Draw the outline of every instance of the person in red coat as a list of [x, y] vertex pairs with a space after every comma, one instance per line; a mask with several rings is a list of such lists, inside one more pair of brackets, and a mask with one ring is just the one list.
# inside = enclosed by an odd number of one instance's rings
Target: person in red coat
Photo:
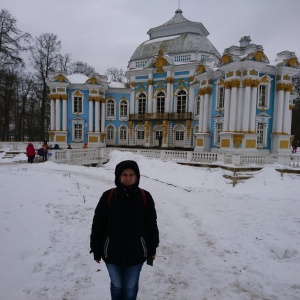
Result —
[[28, 146], [26, 148], [26, 155], [28, 158], [28, 163], [33, 163], [33, 161], [35, 157], [35, 149], [32, 143], [28, 143]]

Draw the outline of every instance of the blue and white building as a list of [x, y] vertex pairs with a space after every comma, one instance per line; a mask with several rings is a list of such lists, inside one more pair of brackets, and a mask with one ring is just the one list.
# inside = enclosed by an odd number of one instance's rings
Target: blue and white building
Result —
[[271, 63], [264, 53], [263, 47], [252, 43], [249, 36], [242, 37], [239, 42], [239, 46], [229, 46], [221, 55], [208, 39], [208, 32], [202, 23], [189, 21], [183, 15], [179, 8], [169, 21], [148, 31], [149, 39], [138, 46], [129, 60], [126, 76], [128, 84], [110, 83], [106, 76], [95, 73], [87, 76], [80, 73], [80, 63], [75, 74], [67, 75], [59, 71], [50, 74], [47, 81], [50, 89], [51, 113], [51, 126], [49, 134], [50, 143], [71, 144], [88, 142], [90, 146], [120, 146], [157, 147], [162, 136], [162, 148], [174, 148], [191, 149], [202, 152], [247, 152], [285, 153], [289, 152], [293, 137], [291, 135], [291, 116], [293, 95], [292, 76], [299, 72], [300, 64], [294, 52], [285, 51], [278, 53], [275, 61]]

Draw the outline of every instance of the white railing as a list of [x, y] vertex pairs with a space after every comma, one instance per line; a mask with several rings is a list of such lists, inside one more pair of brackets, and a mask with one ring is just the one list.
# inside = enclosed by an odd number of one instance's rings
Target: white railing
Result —
[[[96, 163], [100, 164], [107, 161], [109, 153], [115, 150], [134, 153], [148, 158], [152, 158], [182, 162], [209, 163], [220, 163], [238, 165], [245, 165], [256, 164], [260, 165], [278, 163], [278, 164], [293, 167], [300, 167], [300, 153], [280, 155], [274, 154], [243, 153], [239, 154], [229, 153], [202, 152], [161, 149], [146, 149], [109, 147], [109, 148], [92, 147], [85, 149], [79, 148], [75, 149], [49, 150], [48, 159], [59, 163], [82, 164]], [[12, 151], [25, 151], [27, 143], [0, 142], [0, 149], [8, 148]], [[34, 144], [38, 150], [39, 143], [34, 143]]]

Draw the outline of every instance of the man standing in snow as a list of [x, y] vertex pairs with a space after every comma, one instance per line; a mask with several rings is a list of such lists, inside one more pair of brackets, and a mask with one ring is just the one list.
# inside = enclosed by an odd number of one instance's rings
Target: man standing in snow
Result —
[[138, 165], [135, 161], [128, 160], [118, 163], [115, 169], [115, 180], [116, 188], [104, 192], [96, 208], [93, 220], [90, 245], [95, 260], [98, 264], [103, 259], [106, 264], [111, 280], [111, 288], [110, 286], [112, 300], [135, 300], [137, 296], [138, 290], [139, 278], [143, 263], [147, 260], [150, 265], [155, 258], [156, 250], [159, 244], [159, 236], [155, 206], [154, 202], [150, 193], [139, 188], [140, 173]]

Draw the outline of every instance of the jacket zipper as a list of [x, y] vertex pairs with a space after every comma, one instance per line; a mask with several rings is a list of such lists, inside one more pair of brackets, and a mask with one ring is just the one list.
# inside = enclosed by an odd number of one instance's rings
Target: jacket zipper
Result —
[[109, 237], [108, 237], [105, 242], [104, 249], [104, 256], [107, 257], [108, 257], [107, 251], [109, 243]]
[[144, 257], [147, 257], [147, 250], [144, 239], [142, 238], [144, 237], [141, 237], [141, 241], [144, 253]]

